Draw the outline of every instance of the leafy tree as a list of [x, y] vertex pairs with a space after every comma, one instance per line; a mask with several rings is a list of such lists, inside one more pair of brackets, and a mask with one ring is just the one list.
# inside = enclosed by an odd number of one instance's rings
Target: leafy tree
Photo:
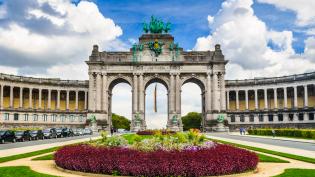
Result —
[[202, 118], [201, 113], [193, 112], [189, 112], [188, 114], [182, 117], [183, 128], [184, 130], [188, 130], [192, 128], [199, 129], [200, 129], [201, 123]]
[[131, 124], [130, 119], [129, 121], [126, 117], [118, 115], [113, 113], [112, 116], [112, 123], [114, 128], [117, 129], [123, 129], [130, 130], [130, 122]]

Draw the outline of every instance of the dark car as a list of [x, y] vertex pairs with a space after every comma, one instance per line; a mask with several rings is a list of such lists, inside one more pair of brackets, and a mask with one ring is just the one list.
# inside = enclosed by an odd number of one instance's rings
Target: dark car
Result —
[[61, 137], [60, 138], [65, 137], [68, 135], [66, 134], [68, 133], [64, 132], [64, 128], [56, 128], [57, 137]]
[[49, 129], [45, 129], [43, 130], [44, 136], [45, 138], [49, 138], [49, 139], [53, 138], [57, 138], [57, 133], [55, 128], [47, 128]]
[[44, 135], [42, 130], [34, 130], [30, 132], [31, 137], [33, 140], [44, 139]]
[[13, 131], [7, 130], [0, 130], [0, 141], [2, 144], [6, 142], [14, 142], [12, 143], [16, 142], [16, 140], [15, 133]]
[[30, 131], [28, 130], [24, 131], [16, 131], [15, 134], [16, 140], [19, 141], [24, 142], [26, 140], [30, 141], [32, 139], [30, 133]]
[[74, 133], [72, 129], [70, 128], [64, 128], [63, 131], [65, 137], [69, 137], [74, 136]]

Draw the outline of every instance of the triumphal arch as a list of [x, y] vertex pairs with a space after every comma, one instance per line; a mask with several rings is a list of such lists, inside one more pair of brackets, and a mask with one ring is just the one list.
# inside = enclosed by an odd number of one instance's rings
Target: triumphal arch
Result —
[[132, 114], [131, 129], [134, 131], [146, 129], [145, 104], [145, 90], [148, 85], [155, 82], [163, 84], [166, 88], [168, 93], [168, 115], [167, 128], [177, 131], [182, 130], [181, 113], [181, 88], [183, 84], [191, 82], [196, 84], [200, 87], [202, 95], [202, 112], [203, 118], [202, 125], [204, 129], [209, 128], [207, 122], [222, 116], [226, 117], [226, 108], [225, 85], [225, 64], [228, 62], [225, 60], [219, 45], [215, 45], [214, 51], [185, 51], [174, 41], [174, 37], [169, 34], [170, 24], [152, 17], [150, 24], [144, 24], [143, 29], [144, 33], [139, 38], [138, 43], [134, 44], [129, 51], [120, 51], [116, 52], [106, 51], [101, 51], [97, 45], [94, 45], [92, 52], [87, 62], [89, 69], [89, 76], [88, 117], [92, 116], [99, 120], [106, 120], [111, 124], [111, 106], [112, 90], [115, 85], [119, 83], [128, 83], [132, 88]]

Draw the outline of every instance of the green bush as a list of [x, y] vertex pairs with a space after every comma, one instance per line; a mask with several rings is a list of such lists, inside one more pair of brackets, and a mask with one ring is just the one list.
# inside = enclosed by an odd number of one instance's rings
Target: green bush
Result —
[[[304, 138], [311, 139], [315, 139], [315, 129], [274, 129], [275, 131], [276, 136], [291, 137]], [[253, 135], [259, 135], [268, 136], [272, 136], [272, 129], [268, 128], [269, 129], [250, 129], [248, 130], [248, 134]]]

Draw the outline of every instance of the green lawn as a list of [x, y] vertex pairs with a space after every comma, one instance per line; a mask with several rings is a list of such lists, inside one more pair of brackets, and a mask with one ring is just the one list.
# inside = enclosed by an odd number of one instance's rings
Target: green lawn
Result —
[[56, 151], [59, 147], [52, 147], [54, 148], [50, 148], [36, 151], [27, 153], [21, 154], [10, 156], [0, 158], [0, 163], [11, 161], [24, 158], [30, 157], [38, 155], [45, 154], [47, 153]]
[[36, 160], [34, 161], [39, 160], [53, 160], [54, 156], [54, 153], [50, 154], [42, 156], [37, 157], [32, 159], [32, 160]]
[[293, 159], [306, 162], [315, 164], [315, 159], [313, 158], [306, 157], [297, 155], [291, 154], [275, 151], [265, 149], [256, 147], [249, 146], [235, 143], [227, 142], [228, 141], [219, 140], [211, 138], [208, 139], [215, 141], [216, 141], [220, 143], [227, 144], [242, 148], [265, 153], [279, 156], [289, 158], [289, 159]]
[[264, 154], [256, 153], [259, 158], [259, 162], [265, 162], [280, 163], [291, 163], [288, 161], [284, 160], [274, 157], [268, 156]]
[[315, 175], [315, 169], [285, 169], [285, 172], [279, 175], [273, 177], [314, 177]]
[[11, 167], [0, 167], [0, 176], [3, 177], [57, 177], [55, 176], [49, 175], [36, 172], [30, 169], [30, 167], [24, 166], [13, 166]]

